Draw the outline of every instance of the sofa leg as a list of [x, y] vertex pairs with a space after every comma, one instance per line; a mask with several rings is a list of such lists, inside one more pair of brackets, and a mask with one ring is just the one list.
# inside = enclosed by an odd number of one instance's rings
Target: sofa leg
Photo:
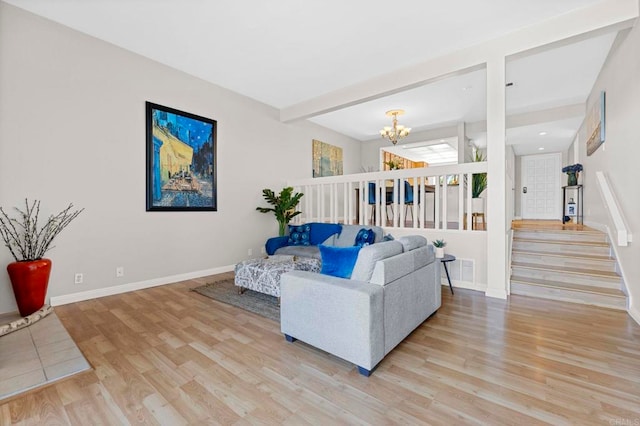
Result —
[[238, 293], [241, 295], [245, 293], [246, 289], [243, 287], [238, 287]]
[[366, 377], [368, 377], [371, 375], [372, 371], [373, 370], [368, 370], [362, 367], [358, 366], [358, 372], [362, 375]]
[[295, 342], [297, 339], [289, 335], [285, 334], [284, 335], [287, 342]]

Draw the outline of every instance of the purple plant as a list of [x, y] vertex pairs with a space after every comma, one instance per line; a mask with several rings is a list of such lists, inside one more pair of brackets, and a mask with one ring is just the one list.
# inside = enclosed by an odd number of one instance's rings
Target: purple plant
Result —
[[580, 172], [583, 170], [583, 166], [579, 163], [571, 165], [567, 166], [565, 166], [562, 170], [562, 172], [566, 173], [571, 172], [575, 173]]

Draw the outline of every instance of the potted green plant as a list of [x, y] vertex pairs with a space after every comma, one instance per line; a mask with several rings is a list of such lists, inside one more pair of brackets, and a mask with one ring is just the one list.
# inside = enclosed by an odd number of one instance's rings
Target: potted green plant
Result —
[[286, 232], [286, 227], [290, 220], [301, 213], [300, 211], [296, 211], [295, 209], [303, 195], [302, 193], [293, 193], [293, 187], [286, 187], [281, 190], [280, 195], [276, 195], [271, 189], [263, 189], [263, 196], [268, 203], [274, 206], [273, 208], [257, 207], [256, 210], [263, 213], [274, 212], [279, 225], [279, 235], [284, 236]]
[[444, 247], [446, 246], [446, 242], [442, 239], [436, 239], [433, 243], [433, 244], [435, 248], [435, 257], [438, 258], [443, 258], [444, 256]]
[[384, 162], [384, 164], [388, 166], [390, 171], [391, 170], [398, 170], [403, 168], [403, 162], [400, 158], [397, 157], [393, 158], [388, 161]]
[[43, 225], [39, 226], [40, 201], [37, 200], [30, 204], [25, 198], [25, 211], [15, 208], [18, 213], [18, 218], [10, 217], [0, 206], [0, 235], [15, 260], [6, 267], [9, 275], [18, 307], [21, 316], [25, 317], [39, 310], [44, 304], [51, 268], [51, 260], [43, 257], [47, 251], [51, 249], [55, 237], [74, 219], [85, 209], [72, 211], [73, 203], [56, 215], [51, 215]]
[[[484, 213], [484, 200], [480, 196], [487, 186], [487, 173], [477, 173], [472, 175], [472, 213]], [[486, 157], [479, 151], [477, 149], [474, 155], [473, 162], [482, 162], [486, 161]]]

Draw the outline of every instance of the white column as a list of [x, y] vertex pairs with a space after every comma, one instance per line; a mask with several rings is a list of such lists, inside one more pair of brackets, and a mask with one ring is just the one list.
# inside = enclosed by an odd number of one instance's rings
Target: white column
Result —
[[457, 145], [458, 153], [458, 163], [461, 164], [466, 163], [468, 158], [467, 154], [468, 146], [466, 134], [466, 122], [460, 122], [457, 126], [457, 131], [458, 141]]
[[488, 172], [487, 199], [487, 216], [492, 220], [487, 225], [487, 251], [488, 255], [486, 296], [506, 299], [508, 278], [506, 269], [507, 249], [506, 197], [505, 184], [506, 175], [505, 124], [505, 58], [502, 54], [492, 56], [487, 63], [487, 150]]

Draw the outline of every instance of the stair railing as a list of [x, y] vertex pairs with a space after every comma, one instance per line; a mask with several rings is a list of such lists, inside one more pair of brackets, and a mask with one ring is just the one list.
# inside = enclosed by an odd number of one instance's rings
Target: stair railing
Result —
[[[365, 173], [315, 178], [302, 179], [286, 182], [296, 190], [305, 194], [298, 208], [302, 213], [295, 218], [293, 223], [318, 222], [335, 222], [366, 225], [371, 224], [391, 228], [414, 228], [477, 232], [473, 225], [472, 198], [472, 185], [466, 183], [472, 181], [473, 174], [486, 173], [488, 169], [488, 162], [473, 162], [461, 164]], [[406, 180], [413, 191], [413, 201], [405, 196]], [[370, 188], [374, 188], [375, 193], [370, 195]]]
[[627, 246], [632, 240], [632, 235], [628, 228], [626, 219], [625, 219], [606, 176], [603, 171], [596, 171], [596, 177], [600, 193], [604, 202], [610, 218], [615, 228], [616, 238], [616, 242], [618, 246]]

